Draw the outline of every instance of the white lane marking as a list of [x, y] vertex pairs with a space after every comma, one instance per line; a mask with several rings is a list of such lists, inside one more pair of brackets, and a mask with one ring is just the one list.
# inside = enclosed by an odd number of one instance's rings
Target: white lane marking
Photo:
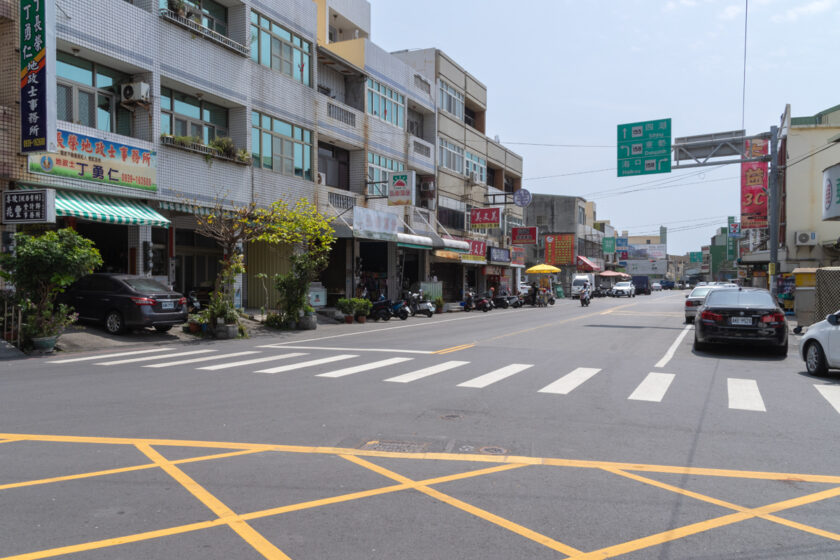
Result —
[[637, 387], [634, 391], [628, 398], [628, 400], [636, 400], [654, 402], [661, 402], [676, 374], [666, 373], [650, 372], [647, 376]]
[[481, 388], [485, 388], [491, 384], [516, 374], [529, 368], [533, 367], [533, 364], [512, 364], [488, 373], [457, 385], [458, 387]]
[[153, 364], [142, 366], [148, 368], [160, 368], [208, 361], [234, 357], [259, 353], [259, 351], [244, 351], [240, 352], [197, 358]]
[[677, 349], [689, 331], [693, 327], [689, 325], [685, 327], [660, 361], [656, 363], [654, 367], [660, 368], [665, 366], [673, 357]]
[[274, 374], [303, 368], [358, 357], [357, 355], [338, 355], [325, 358], [318, 359], [272, 368], [257, 371], [256, 373]]
[[840, 386], [828, 386], [814, 385], [815, 387], [821, 394], [838, 413], [840, 413]]
[[315, 350], [336, 351], [369, 352], [392, 353], [421, 354], [433, 354], [433, 351], [406, 350], [404, 349], [382, 349], [331, 347], [305, 346], [293, 346], [279, 343], [275, 344], [257, 346], [257, 348], [290, 349]]
[[397, 357], [352, 367], [346, 368], [325, 373], [316, 375], [320, 377], [336, 378], [388, 366], [412, 360], [414, 358], [407, 358]]
[[[99, 362], [94, 365], [102, 365], [106, 366], [140, 362], [146, 361], [159, 360], [165, 357], [161, 356], [152, 356], [150, 357], [136, 358], [106, 362]], [[218, 350], [206, 349], [204, 350], [198, 350], [167, 355], [165, 358], [169, 358], [214, 352]]]
[[764, 403], [755, 380], [749, 379], [728, 378], [729, 409], [733, 409], [765, 412], [766, 410]]
[[214, 371], [236, 367], [250, 365], [258, 363], [262, 363], [271, 361], [308, 355], [307, 353], [289, 353], [253, 359], [214, 365], [197, 368], [197, 369], [202, 370]]
[[576, 369], [562, 377], [556, 381], [541, 389], [537, 392], [543, 393], [560, 394], [567, 394], [596, 374], [602, 370], [599, 368], [576, 368]]
[[157, 352], [169, 351], [173, 349], [173, 347], [159, 347], [159, 348], [135, 351], [117, 353], [83, 357], [48, 361], [47, 363], [54, 364], [72, 363], [73, 362], [88, 361], [133, 355], [145, 354]]
[[467, 361], [450, 361], [440, 364], [384, 380], [385, 381], [399, 383], [407, 383], [464, 365], [469, 364]]

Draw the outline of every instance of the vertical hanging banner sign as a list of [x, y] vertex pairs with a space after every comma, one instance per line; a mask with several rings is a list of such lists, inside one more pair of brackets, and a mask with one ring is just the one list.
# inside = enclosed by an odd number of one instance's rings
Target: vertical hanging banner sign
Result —
[[575, 234], [549, 234], [544, 237], [545, 253], [544, 263], [554, 266], [570, 264], [573, 262], [574, 252]]
[[[741, 164], [741, 229], [759, 229], [768, 227], [767, 207], [768, 199], [768, 162], [750, 162]], [[768, 144], [766, 140], [754, 139], [746, 141], [746, 148], [745, 157], [750, 158], [760, 157], [768, 154]]]
[[20, 105], [21, 135], [20, 151], [24, 153], [56, 151], [56, 44], [55, 21], [55, 0], [20, 0], [20, 11], [19, 15], [20, 27], [19, 45], [20, 59]]

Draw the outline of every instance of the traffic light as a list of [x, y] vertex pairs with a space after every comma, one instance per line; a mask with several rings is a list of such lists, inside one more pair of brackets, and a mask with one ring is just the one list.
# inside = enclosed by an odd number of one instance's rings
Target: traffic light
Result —
[[150, 273], [153, 268], [153, 250], [150, 241], [143, 241], [142, 244], [143, 268], [144, 272]]

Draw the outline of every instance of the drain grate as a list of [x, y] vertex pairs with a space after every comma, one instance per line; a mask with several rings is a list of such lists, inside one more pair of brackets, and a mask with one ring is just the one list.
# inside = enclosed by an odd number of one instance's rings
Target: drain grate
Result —
[[416, 442], [386, 441], [375, 441], [370, 441], [361, 446], [361, 449], [368, 450], [388, 452], [415, 453], [422, 453], [427, 451], [428, 443]]
[[486, 446], [480, 448], [479, 451], [484, 454], [495, 455], [503, 455], [507, 454], [507, 450], [503, 448], [496, 446]]
[[447, 415], [442, 415], [440, 418], [444, 420], [451, 420], [449, 421], [459, 420], [463, 417], [462, 416], [458, 414], [445, 414]]

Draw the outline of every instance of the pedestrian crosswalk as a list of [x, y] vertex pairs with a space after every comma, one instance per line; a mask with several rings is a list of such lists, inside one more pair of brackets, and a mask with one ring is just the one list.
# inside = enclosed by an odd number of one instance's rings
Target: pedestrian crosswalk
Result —
[[[48, 364], [90, 363], [95, 366], [132, 366], [160, 370], [167, 368], [185, 367], [204, 372], [230, 372], [269, 375], [293, 373], [326, 379], [339, 380], [352, 376], [369, 381], [374, 374], [379, 376], [373, 380], [397, 384], [423, 383], [440, 382], [464, 389], [492, 389], [497, 386], [516, 387], [516, 379], [526, 379], [530, 391], [549, 396], [562, 397], [571, 395], [593, 380], [621, 374], [622, 385], [629, 393], [625, 400], [647, 403], [676, 402], [668, 397], [674, 388], [691, 377], [674, 373], [652, 372], [630, 376], [631, 389], [627, 386], [628, 374], [594, 367], [571, 367], [566, 371], [553, 371], [549, 377], [539, 364], [518, 363], [498, 364], [481, 372], [482, 366], [463, 360], [436, 361], [440, 358], [429, 352], [394, 350], [395, 357], [371, 359], [367, 349], [359, 349], [354, 353], [336, 353], [349, 348], [327, 348], [274, 345], [264, 345], [245, 350], [223, 353], [213, 348], [181, 350], [173, 347], [166, 347], [51, 360]], [[726, 405], [731, 411], [767, 412], [768, 408], [759, 386], [759, 379], [726, 378]], [[840, 386], [814, 385], [818, 394], [836, 413], [840, 414]], [[386, 349], [374, 349], [375, 353], [384, 353]], [[535, 386], [533, 378], [544, 380]]]

